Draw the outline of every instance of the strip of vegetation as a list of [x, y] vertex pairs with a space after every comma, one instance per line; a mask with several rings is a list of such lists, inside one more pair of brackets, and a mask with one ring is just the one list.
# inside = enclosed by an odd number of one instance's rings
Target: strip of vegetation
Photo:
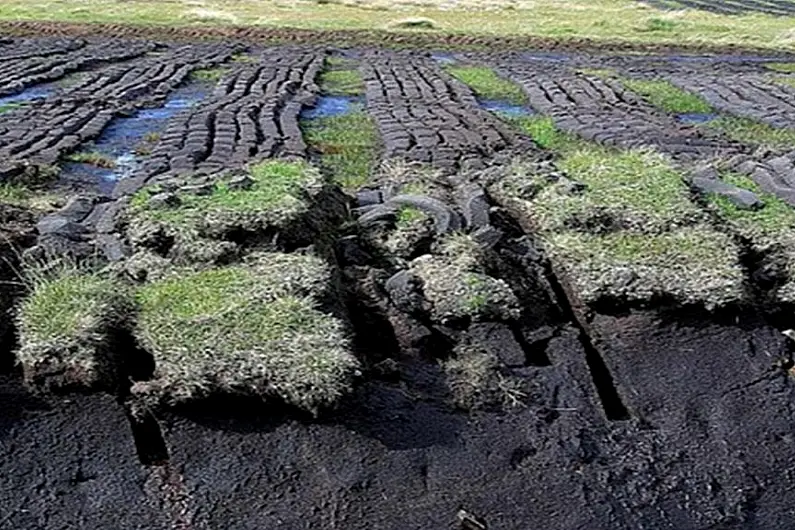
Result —
[[201, 82], [218, 82], [226, 73], [228, 69], [222, 68], [208, 68], [204, 69], [198, 69], [191, 72], [190, 77], [191, 80]]
[[775, 62], [773, 63], [765, 63], [764, 66], [769, 69], [776, 72], [783, 73], [795, 73], [795, 63], [789, 63]]
[[674, 114], [685, 114], [692, 113], [705, 114], [714, 112], [710, 104], [700, 96], [683, 90], [667, 81], [661, 80], [643, 80], [623, 78], [620, 81], [624, 86], [640, 95], [654, 106], [666, 112]]
[[472, 66], [446, 66], [445, 70], [454, 77], [470, 87], [480, 99], [488, 100], [503, 101], [518, 105], [523, 105], [527, 103], [527, 97], [521, 87], [509, 80], [499, 77], [491, 68]]
[[54, 270], [40, 271], [32, 268], [27, 279], [32, 291], [22, 302], [17, 318], [20, 344], [18, 358], [23, 368], [26, 381], [30, 384], [47, 388], [56, 387], [109, 387], [116, 377], [116, 364], [113, 359], [112, 342], [114, 334], [124, 327], [133, 313], [132, 301], [128, 291], [108, 277], [99, 273], [82, 270], [76, 266], [57, 265]]
[[0, 114], [14, 110], [23, 106], [23, 104], [18, 102], [12, 102], [10, 103], [0, 104]]
[[739, 250], [728, 237], [709, 226], [705, 214], [689, 200], [689, 190], [680, 174], [662, 155], [646, 150], [619, 151], [573, 137], [556, 130], [551, 120], [543, 117], [525, 117], [511, 121], [540, 144], [552, 149], [559, 156], [556, 165], [566, 176], [553, 178], [536, 173], [532, 164], [518, 160], [491, 190], [495, 195], [533, 223], [553, 260], [560, 268], [579, 297], [587, 304], [604, 299], [645, 302], [655, 298], [673, 299], [681, 303], [698, 303], [713, 307], [735, 302], [743, 296], [743, 277], [739, 262]]
[[779, 84], [794, 88], [795, 88], [795, 78], [786, 76], [774, 76], [773, 81]]
[[753, 192], [763, 201], [764, 207], [757, 209], [741, 208], [727, 198], [717, 194], [707, 194], [707, 199], [720, 216], [728, 222], [734, 231], [750, 242], [754, 252], [763, 259], [764, 264], [768, 267], [767, 274], [779, 278], [775, 293], [779, 301], [795, 303], [795, 209], [773, 194], [763, 191], [751, 178], [735, 173], [727, 173], [721, 176], [724, 181]]
[[116, 163], [115, 160], [104, 154], [94, 151], [89, 152], [81, 152], [73, 153], [67, 156], [67, 160], [74, 163], [80, 163], [108, 169], [112, 169], [116, 167]]
[[[319, 77], [319, 83], [324, 94], [335, 96], [361, 96], [364, 92], [364, 82], [358, 70], [351, 68], [343, 69], [329, 69], [322, 72]], [[329, 60], [327, 58], [327, 65]]]
[[350, 352], [347, 336], [339, 320], [318, 310], [319, 297], [330, 283], [330, 273], [322, 260], [311, 256], [295, 254], [263, 253], [253, 255], [243, 264], [208, 270], [175, 269], [167, 278], [141, 286], [136, 296], [141, 308], [136, 332], [139, 342], [154, 355], [156, 366], [155, 379], [133, 386], [134, 393], [157, 402], [177, 403], [202, 398], [214, 393], [233, 393], [280, 398], [292, 405], [314, 412], [335, 402], [350, 389], [359, 362]]
[[355, 190], [366, 184], [377, 163], [379, 135], [372, 119], [361, 107], [354, 106], [353, 110], [346, 114], [318, 118], [304, 123], [304, 132], [310, 147], [320, 153], [320, 166], [329, 174], [335, 183], [349, 190]]
[[715, 130], [727, 136], [733, 140], [750, 145], [759, 145], [771, 148], [790, 149], [795, 147], [795, 130], [775, 127], [747, 118], [728, 116], [722, 116], [702, 125], [703, 127]]

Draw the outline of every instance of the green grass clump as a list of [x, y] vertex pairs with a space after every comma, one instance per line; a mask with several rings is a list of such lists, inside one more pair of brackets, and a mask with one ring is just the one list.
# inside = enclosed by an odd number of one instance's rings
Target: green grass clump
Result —
[[729, 237], [703, 224], [659, 234], [636, 233], [625, 231], [602, 235], [594, 235], [568, 231], [546, 235], [547, 247], [553, 259], [562, 266], [578, 294], [587, 303], [607, 297], [630, 301], [646, 301], [658, 298], [672, 298], [681, 303], [702, 303], [709, 307], [719, 306], [736, 301], [742, 296], [743, 277], [736, 248]]
[[789, 63], [775, 62], [773, 63], [765, 63], [764, 66], [769, 69], [776, 72], [783, 73], [795, 73], [795, 63]]
[[527, 97], [520, 86], [509, 80], [500, 77], [491, 69], [486, 67], [466, 66], [448, 66], [444, 69], [454, 77], [470, 87], [479, 98], [490, 100], [506, 101], [513, 104], [522, 105], [527, 103]]
[[73, 153], [67, 156], [68, 161], [76, 163], [82, 163], [102, 168], [111, 169], [116, 168], [116, 162], [108, 156], [95, 151], [89, 152], [81, 152]]
[[[573, 193], [563, 184], [535, 181], [534, 215], [546, 230], [557, 230], [567, 227], [583, 227], [593, 231], [621, 229], [640, 229], [650, 231], [664, 231], [680, 225], [690, 223], [699, 218], [699, 212], [689, 199], [690, 193], [679, 172], [671, 167], [663, 156], [648, 150], [637, 150], [620, 151], [576, 138], [557, 129], [551, 118], [534, 116], [517, 118], [510, 121], [535, 140], [541, 147], [554, 150], [559, 156], [557, 167], [564, 171], [567, 178], [586, 186], [583, 193]], [[517, 167], [520, 170], [502, 184], [520, 186], [533, 176], [525, 174]]]
[[675, 114], [694, 113], [710, 113], [714, 110], [701, 96], [682, 90], [671, 83], [663, 80], [652, 80], [622, 79], [621, 81], [624, 86], [640, 95], [654, 106], [666, 112]]
[[360, 73], [354, 69], [336, 69], [332, 70], [327, 70], [321, 73], [319, 79], [319, 84], [324, 94], [338, 96], [358, 96], [364, 94], [364, 84]]
[[677, 24], [675, 21], [659, 18], [651, 18], [646, 21], [646, 25], [640, 31], [655, 32], [671, 32], [677, 28]]
[[136, 384], [134, 393], [160, 401], [175, 403], [202, 398], [214, 393], [234, 393], [281, 398], [290, 404], [314, 412], [335, 402], [349, 390], [358, 362], [350, 352], [348, 340], [340, 320], [319, 310], [319, 301], [330, 281], [330, 271], [319, 258], [297, 254], [263, 253], [254, 255], [244, 264], [200, 271], [178, 269], [164, 279], [143, 286], [136, 292], [140, 310], [136, 333], [141, 345], [154, 355], [156, 367], [154, 381]]
[[0, 203], [16, 205], [26, 205], [31, 197], [31, 193], [29, 189], [24, 186], [12, 183], [0, 183]]
[[208, 68], [204, 69], [198, 69], [191, 72], [190, 77], [192, 81], [207, 82], [217, 82], [224, 76], [227, 71], [225, 68]]
[[795, 148], [795, 129], [776, 128], [766, 124], [747, 118], [728, 116], [722, 116], [703, 125], [703, 127], [715, 130], [738, 142], [754, 145], [759, 145], [771, 148], [788, 149]]
[[355, 108], [351, 113], [319, 118], [304, 123], [304, 127], [307, 140], [310, 146], [320, 153], [320, 165], [331, 177], [334, 182], [347, 189], [357, 189], [367, 183], [377, 163], [379, 136], [372, 118], [361, 108]]
[[111, 383], [116, 373], [110, 350], [112, 336], [126, 321], [133, 312], [131, 302], [124, 287], [99, 273], [82, 271], [75, 267], [63, 266], [54, 271], [34, 273], [28, 280], [31, 286], [30, 294], [23, 300], [16, 318], [20, 343], [18, 359], [23, 366], [26, 382], [46, 387], [103, 386]]

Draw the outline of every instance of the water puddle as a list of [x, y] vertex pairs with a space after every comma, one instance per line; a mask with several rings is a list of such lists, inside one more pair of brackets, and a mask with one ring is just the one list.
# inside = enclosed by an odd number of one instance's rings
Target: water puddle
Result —
[[572, 59], [570, 56], [562, 53], [542, 52], [525, 52], [520, 54], [521, 59], [527, 61], [559, 62], [566, 62]]
[[454, 54], [445, 52], [431, 52], [430, 57], [440, 65], [444, 66], [449, 65], [456, 64], [457, 60]]
[[46, 84], [34, 85], [16, 94], [0, 97], [0, 106], [22, 104], [34, 101], [40, 99], [45, 99], [55, 91], [58, 87], [57, 83], [44, 83]]
[[703, 124], [713, 120], [717, 118], [717, 115], [713, 113], [686, 113], [684, 114], [680, 114], [676, 116], [677, 121], [681, 123], [693, 125]]
[[664, 59], [676, 63], [691, 63], [704, 62], [711, 63], [718, 62], [734, 64], [735, 63], [751, 63], [770, 62], [772, 58], [763, 56], [743, 55], [678, 55], [674, 54], [672, 55], [660, 56], [660, 59]]
[[343, 115], [353, 111], [355, 105], [365, 102], [362, 97], [340, 96], [321, 96], [317, 98], [314, 106], [303, 109], [300, 115], [300, 119], [310, 120], [319, 118]]
[[479, 105], [485, 110], [498, 114], [506, 115], [509, 117], [514, 117], [529, 116], [536, 113], [531, 108], [521, 105], [499, 100], [478, 100]]
[[127, 117], [115, 118], [103, 131], [100, 137], [91, 145], [87, 146], [75, 155], [90, 154], [109, 162], [110, 167], [101, 167], [97, 164], [74, 161], [62, 164], [61, 179], [94, 185], [102, 194], [110, 194], [117, 181], [132, 176], [166, 127], [169, 119], [181, 111], [198, 103], [206, 97], [212, 89], [212, 83], [192, 83], [174, 91], [162, 107], [150, 109], [142, 109]]

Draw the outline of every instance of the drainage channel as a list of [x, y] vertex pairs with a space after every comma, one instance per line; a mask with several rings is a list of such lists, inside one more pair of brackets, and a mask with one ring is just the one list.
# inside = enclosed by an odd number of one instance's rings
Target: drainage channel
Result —
[[105, 128], [101, 135], [94, 143], [71, 155], [71, 160], [63, 165], [60, 175], [61, 182], [76, 183], [98, 190], [101, 194], [109, 195], [118, 181], [131, 176], [136, 172], [166, 126], [170, 118], [202, 101], [212, 90], [212, 83], [190, 83], [175, 90], [168, 98], [162, 107], [135, 111], [132, 116], [116, 118]]

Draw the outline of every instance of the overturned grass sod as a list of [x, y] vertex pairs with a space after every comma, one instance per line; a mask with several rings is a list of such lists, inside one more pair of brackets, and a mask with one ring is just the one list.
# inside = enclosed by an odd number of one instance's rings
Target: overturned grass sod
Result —
[[492, 193], [521, 216], [527, 218], [538, 232], [547, 251], [583, 302], [592, 304], [606, 299], [642, 303], [657, 299], [715, 307], [738, 302], [745, 296], [739, 250], [730, 238], [710, 226], [706, 215], [690, 199], [689, 190], [681, 175], [663, 156], [648, 150], [617, 150], [582, 140], [556, 130], [552, 121], [543, 117], [527, 117], [509, 121], [558, 154], [557, 166], [566, 176], [551, 179], [535, 173], [532, 164], [516, 161], [500, 181], [491, 187]]
[[109, 277], [98, 272], [82, 270], [76, 266], [58, 265], [52, 270], [29, 269], [30, 294], [22, 301], [16, 317], [20, 343], [17, 355], [28, 384], [41, 388], [110, 387], [116, 378], [115, 352], [111, 351], [114, 334], [128, 327], [134, 313], [134, 309], [130, 291]]
[[[164, 238], [174, 240], [174, 249], [185, 254], [183, 261], [191, 262], [193, 257], [212, 254], [213, 245], [209, 245], [208, 240], [221, 240], [234, 231], [254, 236], [279, 232], [283, 244], [312, 240], [324, 220], [325, 212], [316, 211], [315, 206], [320, 207], [321, 197], [329, 188], [319, 171], [305, 162], [272, 160], [252, 165], [247, 171], [246, 186], [234, 187], [231, 180], [222, 180], [214, 183], [206, 194], [178, 190], [165, 201], [158, 202], [156, 197], [164, 195], [162, 189], [155, 185], [140, 190], [131, 200], [128, 213], [128, 234], [135, 248], [146, 248]], [[234, 246], [229, 242], [220, 241], [228, 246]]]
[[750, 178], [736, 173], [724, 173], [721, 178], [726, 182], [753, 192], [763, 201], [764, 207], [757, 209], [748, 209], [740, 208], [728, 199], [716, 194], [707, 194], [706, 198], [708, 202], [721, 218], [727, 222], [733, 232], [745, 239], [762, 262], [762, 266], [768, 268], [768, 274], [775, 278], [774, 295], [779, 302], [795, 303], [795, 234], [795, 210], [784, 201], [772, 194], [764, 191]]
[[156, 366], [154, 380], [135, 384], [132, 391], [143, 399], [156, 403], [174, 404], [202, 398], [215, 393], [232, 393], [265, 397], [277, 397], [289, 404], [314, 413], [333, 404], [350, 389], [359, 362], [350, 352], [347, 334], [341, 321], [319, 309], [319, 305], [329, 286], [330, 273], [324, 262], [317, 257], [298, 254], [258, 253], [250, 256], [244, 263], [201, 271], [177, 268], [167, 277], [140, 287], [135, 296], [141, 307], [135, 334], [142, 346], [154, 356]]

